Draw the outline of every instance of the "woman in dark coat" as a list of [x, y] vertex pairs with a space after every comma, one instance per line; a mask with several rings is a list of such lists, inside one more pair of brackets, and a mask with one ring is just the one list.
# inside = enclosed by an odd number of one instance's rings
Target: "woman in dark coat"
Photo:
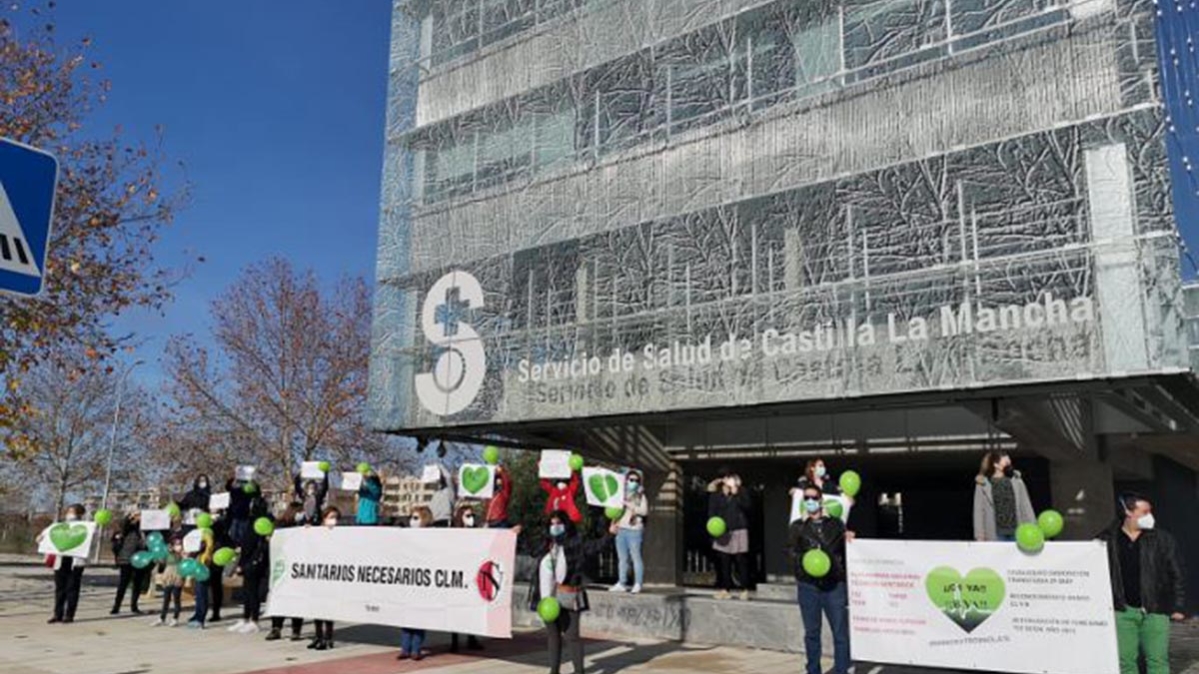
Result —
[[130, 608], [134, 614], [141, 614], [138, 605], [140, 595], [148, 585], [150, 568], [138, 569], [132, 565], [132, 558], [135, 553], [146, 549], [146, 543], [140, 528], [140, 512], [135, 511], [126, 516], [112, 536], [112, 548], [119, 571], [119, 580], [111, 615], [118, 615], [127, 589], [131, 592]]

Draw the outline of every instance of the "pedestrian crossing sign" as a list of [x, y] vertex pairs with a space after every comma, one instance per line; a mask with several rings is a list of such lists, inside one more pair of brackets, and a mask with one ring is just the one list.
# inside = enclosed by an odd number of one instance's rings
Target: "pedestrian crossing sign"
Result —
[[53, 155], [11, 140], [0, 138], [0, 291], [26, 296], [39, 295], [43, 288], [59, 164]]

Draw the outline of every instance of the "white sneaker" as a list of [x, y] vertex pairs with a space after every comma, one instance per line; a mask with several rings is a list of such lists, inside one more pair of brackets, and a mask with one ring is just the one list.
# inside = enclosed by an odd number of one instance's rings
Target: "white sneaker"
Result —
[[165, 623], [161, 618], [155, 618], [149, 625], [153, 627], [163, 626]]
[[636, 585], [633, 585], [630, 591], [633, 594], [637, 594], [641, 593], [643, 587], [639, 584], [634, 584]]
[[622, 593], [628, 591], [628, 590], [622, 583], [618, 583], [609, 589], [609, 592], [618, 593]]
[[172, 628], [177, 627], [178, 623], [178, 621], [177, 620], [172, 618], [167, 624], [167, 626]]
[[238, 619], [236, 622], [227, 628], [226, 628], [228, 632], [238, 632], [246, 624], [246, 621], [242, 619]]
[[257, 623], [251, 622], [246, 622], [238, 631], [238, 633], [245, 634], [254, 634], [259, 633], [260, 629]]

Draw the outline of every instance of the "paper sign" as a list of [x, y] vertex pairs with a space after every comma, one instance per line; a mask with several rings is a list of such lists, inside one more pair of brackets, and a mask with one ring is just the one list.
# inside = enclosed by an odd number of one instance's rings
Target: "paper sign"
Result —
[[81, 557], [86, 558], [90, 554], [96, 526], [95, 522], [60, 522], [55, 523], [43, 530], [39, 536], [39, 542], [38, 553], [43, 554], [51, 554], [59, 556]]
[[421, 477], [421, 484], [430, 484], [440, 482], [442, 475], [441, 471], [438, 465], [434, 464], [424, 465]]
[[210, 495], [209, 507], [210, 511], [222, 510], [229, 508], [230, 502], [230, 494], [227, 492]]
[[543, 450], [540, 456], [538, 476], [542, 479], [570, 479], [573, 474], [569, 462], [572, 452], [565, 450]]
[[625, 488], [623, 475], [607, 469], [588, 467], [583, 467], [582, 477], [585, 490], [587, 503], [592, 506], [605, 507], [623, 507]]
[[476, 464], [463, 464], [459, 471], [458, 478], [460, 497], [470, 499], [490, 499], [494, 494], [494, 479], [495, 467], [490, 465]]
[[183, 524], [193, 526], [196, 524], [196, 518], [202, 511], [196, 508], [192, 508], [183, 513]]
[[183, 548], [185, 553], [197, 553], [203, 548], [203, 539], [201, 530], [197, 529], [185, 534], [183, 541]]
[[320, 468], [320, 462], [312, 461], [306, 461], [302, 463], [301, 468], [300, 475], [302, 479], [307, 479], [324, 480], [325, 474]]
[[238, 466], [235, 471], [235, 480], [246, 482], [254, 480], [256, 473], [256, 467], [252, 466], [246, 466]]
[[361, 488], [363, 477], [360, 473], [350, 471], [341, 473], [340, 482], [340, 489], [345, 491], [356, 492]]
[[[844, 523], [847, 523], [853, 500], [843, 495], [824, 494], [823, 499], [823, 504], [826, 516], [836, 517]], [[792, 523], [798, 520], [806, 519], [807, 514], [803, 507], [803, 501], [802, 490], [797, 489], [792, 496], [789, 522]]]
[[152, 510], [142, 510], [140, 528], [143, 531], [165, 531], [170, 529], [170, 516], [167, 510], [163, 509], [154, 509]]

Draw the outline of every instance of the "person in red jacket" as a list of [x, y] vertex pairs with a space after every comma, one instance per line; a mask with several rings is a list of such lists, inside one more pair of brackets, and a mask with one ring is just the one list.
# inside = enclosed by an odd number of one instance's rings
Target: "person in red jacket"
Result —
[[508, 510], [513, 486], [508, 472], [501, 466], [496, 466], [493, 497], [485, 503], [485, 526], [489, 528], [496, 528], [507, 529], [512, 527], [508, 517]]
[[565, 512], [573, 523], [577, 524], [582, 522], [582, 514], [575, 502], [576, 496], [581, 483], [579, 472], [573, 471], [569, 483], [561, 479], [552, 482], [548, 479], [542, 479], [540, 483], [543, 490], [547, 492], [548, 496], [545, 508], [545, 514], [549, 515], [557, 511]]

